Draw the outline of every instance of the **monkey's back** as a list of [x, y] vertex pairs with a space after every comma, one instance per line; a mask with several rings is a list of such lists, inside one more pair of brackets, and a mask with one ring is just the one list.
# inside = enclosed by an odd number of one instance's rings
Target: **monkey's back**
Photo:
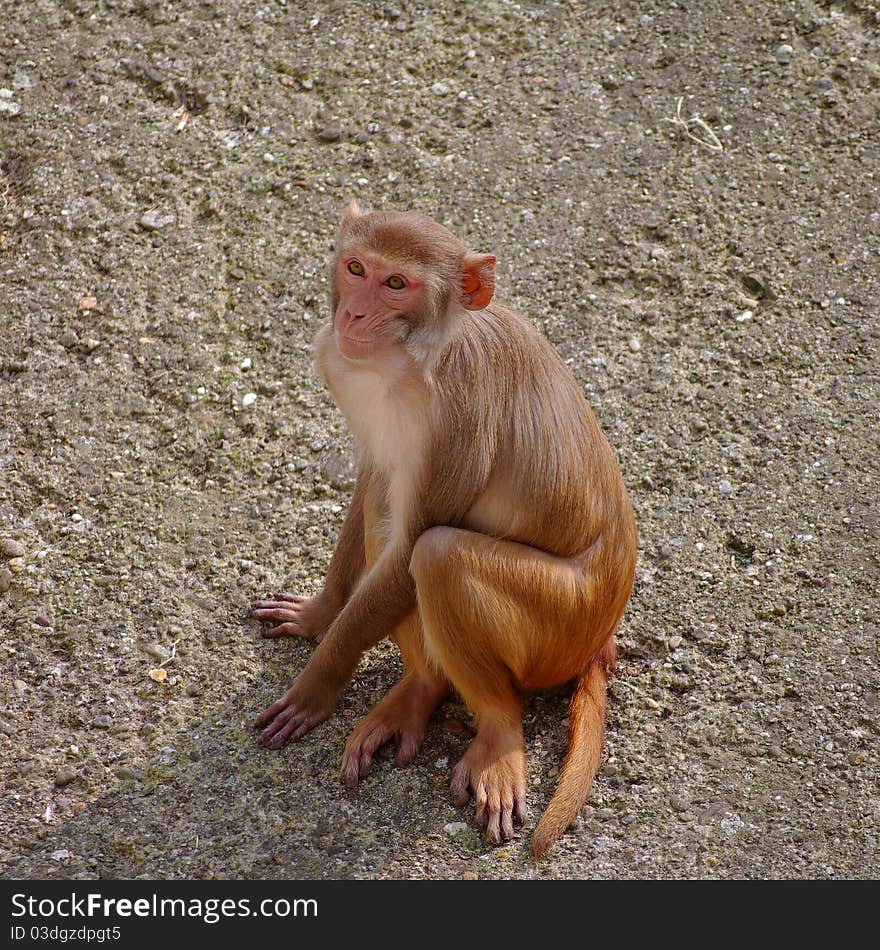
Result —
[[581, 557], [599, 541], [624, 548], [635, 532], [631, 505], [613, 452], [570, 369], [547, 341], [527, 319], [496, 299], [487, 309], [465, 315], [467, 323], [449, 349], [447, 378], [456, 382], [445, 389], [464, 439], [484, 457], [489, 481], [466, 521], [477, 530], [518, 541], [564, 557]]

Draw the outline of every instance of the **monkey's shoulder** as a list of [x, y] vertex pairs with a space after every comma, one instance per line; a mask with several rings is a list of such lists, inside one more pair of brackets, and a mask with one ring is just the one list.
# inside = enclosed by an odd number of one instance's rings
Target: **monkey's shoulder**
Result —
[[528, 318], [502, 301], [495, 299], [483, 310], [463, 313], [456, 333], [452, 334], [442, 363], [448, 367], [450, 373], [457, 377], [463, 373], [468, 376], [490, 374], [493, 380], [503, 385], [506, 379], [514, 378], [532, 366], [564, 366], [558, 354], [549, 342]]

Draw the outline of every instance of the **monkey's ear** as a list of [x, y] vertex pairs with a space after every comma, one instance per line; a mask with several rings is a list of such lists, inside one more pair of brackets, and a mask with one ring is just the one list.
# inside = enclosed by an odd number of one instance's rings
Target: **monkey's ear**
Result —
[[356, 201], [352, 199], [346, 207], [340, 223], [340, 229], [343, 230], [355, 220], [361, 217], [362, 213]]
[[460, 303], [468, 310], [480, 310], [486, 307], [494, 296], [495, 282], [495, 271], [496, 257], [486, 254], [472, 254], [465, 257], [462, 263], [462, 273]]

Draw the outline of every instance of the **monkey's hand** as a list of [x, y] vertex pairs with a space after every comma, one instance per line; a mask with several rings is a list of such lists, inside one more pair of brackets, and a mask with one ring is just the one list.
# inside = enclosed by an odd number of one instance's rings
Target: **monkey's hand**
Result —
[[281, 699], [266, 709], [257, 719], [255, 725], [262, 730], [259, 737], [260, 744], [271, 749], [281, 748], [288, 739], [300, 737], [331, 715], [335, 706], [337, 691], [321, 682], [307, 666], [294, 680]]
[[[286, 593], [277, 593], [270, 599], [256, 601], [251, 604], [251, 617], [262, 622], [261, 636], [268, 638], [288, 636], [298, 636], [320, 642], [338, 612], [328, 603], [328, 599], [320, 593], [317, 597], [308, 598]], [[265, 622], [278, 622], [271, 627]]]

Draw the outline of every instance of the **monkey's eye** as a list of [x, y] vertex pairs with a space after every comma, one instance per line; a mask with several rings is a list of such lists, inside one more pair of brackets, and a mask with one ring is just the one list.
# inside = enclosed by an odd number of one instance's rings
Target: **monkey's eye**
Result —
[[388, 287], [394, 290], [401, 290], [405, 288], [406, 284], [403, 278], [397, 275], [392, 275], [385, 282]]
[[353, 260], [349, 262], [347, 269], [350, 273], [356, 276], [362, 277], [365, 273], [365, 270], [362, 264], [358, 260]]

